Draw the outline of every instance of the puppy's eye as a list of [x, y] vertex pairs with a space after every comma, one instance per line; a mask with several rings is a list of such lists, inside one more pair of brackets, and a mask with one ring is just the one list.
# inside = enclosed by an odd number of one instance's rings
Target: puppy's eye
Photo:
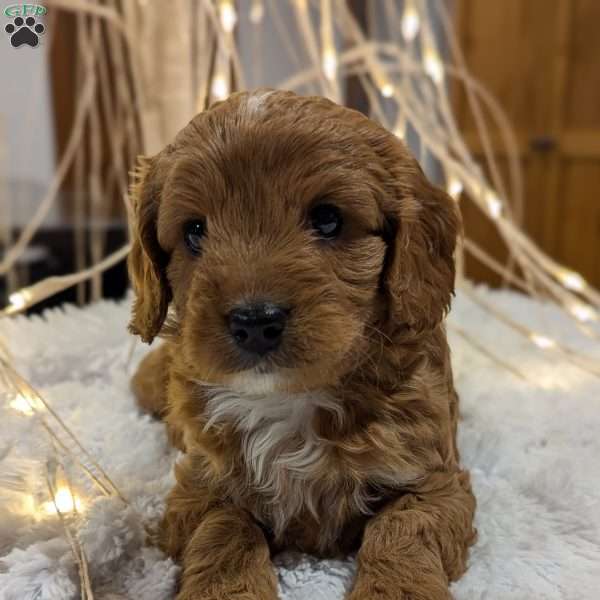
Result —
[[331, 204], [318, 204], [310, 211], [310, 219], [312, 227], [320, 237], [327, 239], [332, 239], [336, 237], [340, 234], [343, 222], [342, 216], [339, 209], [335, 206]]
[[194, 220], [184, 223], [184, 242], [193, 255], [199, 255], [201, 251], [201, 243], [206, 231], [206, 224], [204, 220]]

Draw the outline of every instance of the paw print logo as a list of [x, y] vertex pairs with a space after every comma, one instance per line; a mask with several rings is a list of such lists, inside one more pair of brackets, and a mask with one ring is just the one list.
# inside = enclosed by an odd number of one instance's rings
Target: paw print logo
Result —
[[37, 23], [35, 18], [30, 16], [25, 19], [19, 16], [14, 18], [12, 23], [8, 23], [5, 27], [5, 32], [10, 35], [10, 42], [12, 46], [16, 48], [23, 45], [28, 45], [35, 48], [39, 42], [39, 36], [45, 33], [45, 26], [41, 23]]

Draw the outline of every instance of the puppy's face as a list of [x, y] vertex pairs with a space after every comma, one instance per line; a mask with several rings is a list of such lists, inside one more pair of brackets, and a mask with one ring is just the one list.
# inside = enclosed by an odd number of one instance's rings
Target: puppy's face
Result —
[[184, 362], [191, 378], [252, 391], [307, 389], [333, 383], [366, 360], [371, 346], [399, 327], [420, 332], [437, 325], [448, 303], [453, 281], [452, 255], [457, 222], [450, 199], [430, 186], [399, 141], [367, 118], [322, 99], [304, 98], [283, 91], [236, 95], [195, 118], [161, 154], [143, 162], [134, 196], [137, 221], [130, 267], [137, 296], [132, 329], [149, 342], [159, 332], [170, 304]]

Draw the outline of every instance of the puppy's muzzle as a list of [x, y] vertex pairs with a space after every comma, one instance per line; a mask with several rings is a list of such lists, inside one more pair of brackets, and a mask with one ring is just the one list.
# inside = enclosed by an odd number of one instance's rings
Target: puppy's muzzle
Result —
[[228, 315], [229, 330], [238, 347], [248, 354], [261, 357], [274, 350], [280, 345], [289, 311], [283, 307], [267, 303], [240, 306], [234, 309]]

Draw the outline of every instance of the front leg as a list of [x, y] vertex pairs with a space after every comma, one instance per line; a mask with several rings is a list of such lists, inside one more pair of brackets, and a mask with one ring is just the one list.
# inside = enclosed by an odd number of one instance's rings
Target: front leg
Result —
[[165, 551], [181, 564], [182, 569], [177, 600], [277, 600], [276, 576], [270, 558], [270, 550], [264, 534], [248, 513], [225, 502], [216, 491], [201, 484], [194, 478], [189, 458], [175, 469], [178, 482], [167, 499], [167, 509], [160, 531], [160, 544]]
[[452, 598], [448, 589], [449, 582], [457, 579], [465, 572], [468, 547], [475, 541], [476, 533], [472, 526], [475, 507], [475, 500], [471, 490], [468, 472], [435, 473], [417, 489], [391, 502], [367, 524], [358, 557], [357, 579], [348, 600], [448, 600]]
[[277, 596], [276, 576], [271, 562], [268, 544], [260, 528], [253, 522], [248, 514], [233, 507], [214, 508], [206, 514], [192, 535], [184, 551], [182, 565], [181, 588], [176, 600], [275, 600]]

